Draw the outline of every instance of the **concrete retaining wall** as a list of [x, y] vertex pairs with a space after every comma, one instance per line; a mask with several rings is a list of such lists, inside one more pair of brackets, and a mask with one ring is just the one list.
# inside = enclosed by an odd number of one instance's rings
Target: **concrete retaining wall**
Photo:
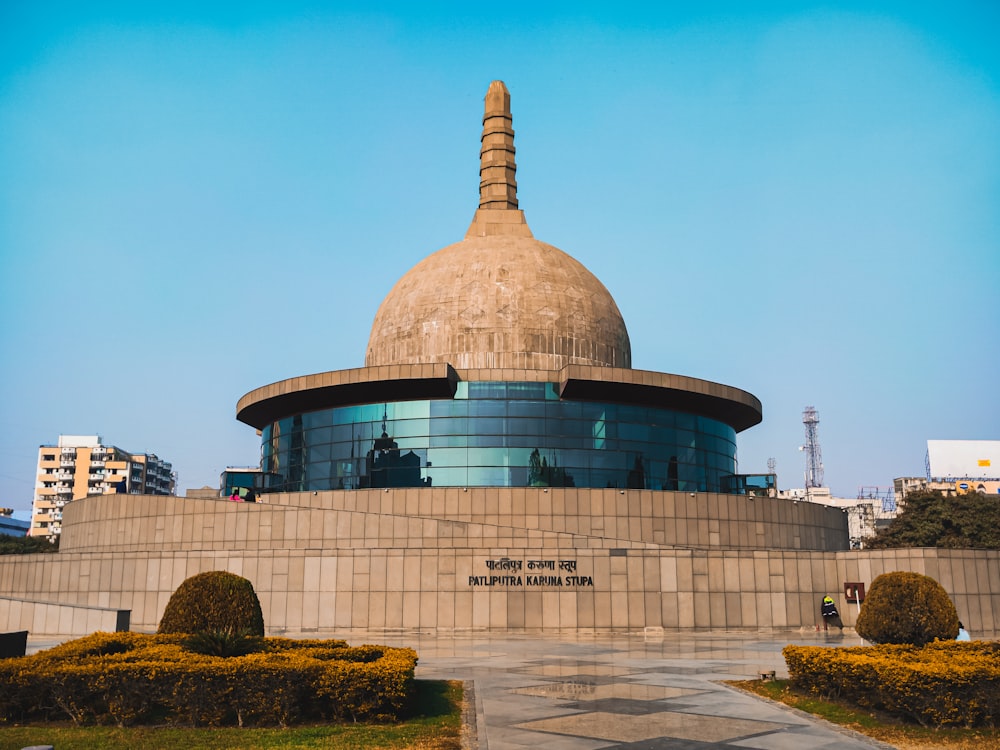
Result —
[[[440, 500], [429, 491], [408, 490], [278, 495], [265, 505], [223, 501], [119, 496], [91, 498], [68, 505], [64, 512], [64, 537], [58, 554], [0, 557], [0, 596], [58, 604], [65, 609], [40, 619], [44, 631], [78, 635], [111, 626], [92, 612], [131, 610], [133, 629], [154, 631], [171, 594], [186, 577], [208, 570], [228, 570], [250, 579], [260, 597], [269, 633], [343, 632], [369, 630], [525, 630], [630, 631], [661, 627], [670, 630], [816, 628], [821, 596], [833, 594], [848, 626], [856, 620], [856, 609], [844, 601], [844, 582], [870, 583], [880, 573], [898, 570], [921, 572], [942, 582], [974, 636], [996, 636], [1000, 630], [1000, 551], [919, 549], [868, 551], [667, 546], [648, 540], [662, 520], [664, 535], [707, 541], [741, 522], [757, 537], [760, 525], [781, 524], [783, 516], [800, 512], [787, 501], [770, 500], [745, 511], [740, 522], [723, 517], [733, 511], [729, 497], [715, 505], [719, 515], [686, 516], [696, 510], [673, 497], [677, 519], [655, 513], [671, 499], [622, 495], [617, 491], [575, 491], [577, 521], [563, 511], [564, 524], [588, 527], [590, 534], [557, 527], [558, 512], [524, 515], [521, 527], [502, 523], [522, 519], [515, 506], [506, 509], [500, 495], [466, 500], [464, 492], [447, 490]], [[22, 612], [7, 628], [38, 630]], [[785, 541], [803, 538], [789, 527], [776, 532]], [[817, 519], [843, 518], [824, 511], [806, 508]], [[471, 512], [481, 499], [482, 519]], [[595, 525], [615, 526], [599, 535]], [[581, 503], [593, 510], [585, 520]], [[613, 507], [625, 517], [608, 515]]]

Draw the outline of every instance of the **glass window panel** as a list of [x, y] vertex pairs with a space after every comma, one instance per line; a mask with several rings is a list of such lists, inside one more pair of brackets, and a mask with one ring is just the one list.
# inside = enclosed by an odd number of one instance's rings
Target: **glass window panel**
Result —
[[389, 426], [389, 434], [393, 437], [425, 437], [430, 434], [430, 419], [407, 419], [392, 422]]
[[468, 403], [468, 413], [470, 417], [502, 417], [507, 415], [507, 402], [502, 400], [479, 400]]
[[468, 415], [469, 405], [469, 401], [460, 401], [438, 400], [430, 402], [430, 414], [432, 418], [449, 417], [464, 417]]
[[677, 412], [675, 415], [675, 422], [678, 428], [688, 430], [694, 430], [696, 425], [696, 420], [695, 416], [681, 412]]
[[309, 461], [312, 463], [316, 463], [330, 460], [331, 456], [331, 444], [324, 444], [322, 445], [311, 446], [309, 450]]
[[515, 435], [520, 435], [541, 436], [545, 434], [545, 420], [540, 418], [507, 418], [507, 425], [508, 434]]
[[500, 382], [482, 381], [484, 382], [469, 382], [469, 399], [505, 399], [507, 395], [506, 383]]
[[[469, 450], [468, 455], [468, 466], [505, 466], [513, 462], [510, 455], [511, 451], [507, 448], [474, 448]], [[528, 452], [521, 448], [521, 450], [526, 460]], [[525, 461], [522, 465], [527, 465]]]
[[303, 414], [301, 418], [301, 423], [306, 430], [324, 423], [325, 412], [312, 412]]
[[465, 418], [442, 417], [434, 420], [434, 434], [441, 434], [465, 435], [469, 434], [469, 420]]
[[477, 434], [488, 434], [499, 435], [506, 433], [505, 424], [505, 419], [501, 417], [482, 417], [474, 418], [470, 417], [468, 423], [472, 430]]
[[389, 405], [389, 416], [393, 419], [415, 419], [426, 418], [430, 416], [430, 401], [410, 401], [408, 402], [401, 402]]
[[413, 451], [418, 452], [425, 451], [427, 447], [427, 437], [405, 438], [393, 437], [400, 451]]
[[544, 404], [537, 401], [513, 401], [508, 403], [508, 415], [512, 417], [544, 417]]
[[431, 466], [436, 467], [464, 467], [469, 465], [469, 450], [466, 448], [432, 448], [427, 451], [427, 459]]
[[308, 443], [312, 445], [331, 442], [332, 432], [332, 428], [328, 427], [317, 427], [310, 429], [305, 433], [305, 437]]
[[505, 446], [509, 444], [507, 436], [503, 435], [473, 435], [467, 437], [467, 446], [480, 448], [478, 447], [488, 448]]
[[363, 421], [362, 416], [362, 407], [358, 406], [353, 406], [349, 407], [341, 408], [331, 410], [331, 422], [336, 425], [349, 425]]
[[618, 425], [618, 436], [624, 440], [649, 442], [649, 429], [646, 425], [625, 423]]
[[507, 395], [509, 399], [514, 400], [520, 399], [537, 400], [543, 400], [547, 398], [548, 384], [535, 382], [524, 382], [520, 383], [507, 383]]
[[467, 445], [469, 441], [469, 437], [465, 435], [433, 435], [428, 438], [428, 445], [433, 448], [442, 447], [463, 447]]
[[511, 486], [510, 481], [510, 473], [505, 467], [493, 467], [475, 466], [468, 469], [468, 486], [485, 487], [500, 487]]
[[538, 435], [509, 435], [506, 439], [506, 444], [511, 447], [518, 447], [533, 448], [538, 447], [542, 444]]
[[561, 419], [582, 419], [583, 409], [581, 402], [557, 401], [551, 401], [546, 403], [545, 408], [546, 417]]
[[447, 468], [429, 467], [424, 472], [425, 476], [431, 479], [432, 486], [453, 487], [459, 487], [468, 486], [468, 471], [466, 467], [456, 468], [449, 467]]
[[578, 437], [588, 437], [593, 438], [595, 425], [591, 422], [580, 419], [564, 419], [559, 421], [558, 430], [559, 434]]
[[330, 428], [330, 432], [331, 442], [338, 442], [349, 443], [355, 440], [359, 437], [359, 428], [355, 425], [340, 425]]

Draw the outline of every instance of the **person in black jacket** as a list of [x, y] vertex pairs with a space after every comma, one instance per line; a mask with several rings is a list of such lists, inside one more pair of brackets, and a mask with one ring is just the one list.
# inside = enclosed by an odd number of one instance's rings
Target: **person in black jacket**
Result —
[[821, 613], [824, 623], [824, 630], [828, 630], [830, 623], [842, 630], [844, 626], [841, 619], [833, 598], [828, 595], [823, 598], [821, 606]]

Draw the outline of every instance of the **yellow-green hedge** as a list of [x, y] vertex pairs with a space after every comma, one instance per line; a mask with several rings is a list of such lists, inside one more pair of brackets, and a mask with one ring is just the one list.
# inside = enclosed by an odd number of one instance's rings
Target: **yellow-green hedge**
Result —
[[956, 726], [995, 726], [1000, 718], [1000, 643], [939, 641], [922, 647], [903, 645], [883, 645], [868, 647], [836, 648], [804, 646], [786, 646], [783, 653], [793, 684], [816, 695], [841, 698], [863, 707], [882, 710], [931, 727]]
[[121, 726], [146, 723], [167, 723], [202, 726], [245, 725], [287, 725], [304, 721], [392, 721], [404, 715], [412, 690], [417, 654], [411, 649], [367, 645], [354, 648], [339, 640], [303, 640], [267, 638], [260, 652], [228, 658], [201, 655], [184, 649], [182, 635], [147, 635], [132, 633], [97, 633], [30, 656], [0, 661], [0, 721], [71, 720], [75, 723], [114, 723]]

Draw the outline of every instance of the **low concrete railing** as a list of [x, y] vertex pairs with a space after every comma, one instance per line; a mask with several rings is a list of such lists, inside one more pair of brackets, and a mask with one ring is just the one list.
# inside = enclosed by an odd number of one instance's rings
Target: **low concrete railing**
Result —
[[126, 631], [130, 629], [131, 610], [122, 610], [100, 607], [0, 596], [0, 631], [12, 631], [27, 630], [34, 636], [55, 636], [76, 635], [100, 631], [109, 632]]

